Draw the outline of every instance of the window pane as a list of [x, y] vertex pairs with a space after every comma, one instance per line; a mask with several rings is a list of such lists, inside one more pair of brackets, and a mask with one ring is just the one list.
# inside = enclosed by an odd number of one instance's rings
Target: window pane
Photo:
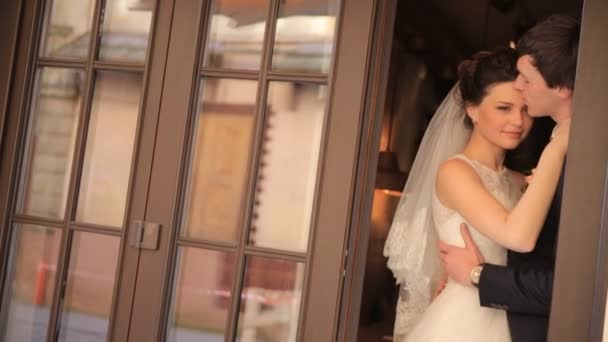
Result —
[[60, 219], [64, 217], [79, 114], [82, 101], [84, 81], [84, 72], [76, 69], [58, 68], [50, 68], [46, 67], [39, 69], [34, 98], [30, 115], [29, 130], [24, 157], [24, 165], [20, 193], [20, 198], [17, 212], [28, 215]]
[[180, 248], [179, 262], [177, 268], [175, 284], [172, 297], [171, 312], [167, 334], [167, 340], [174, 342], [205, 341], [205, 342], [224, 341], [225, 329], [229, 313], [234, 274], [234, 255], [229, 253], [191, 248]]
[[57, 229], [28, 225], [16, 225], [11, 247], [11, 262], [9, 270], [9, 277], [7, 283], [10, 290], [7, 300], [8, 312], [8, 320], [3, 341], [23, 341], [42, 342], [46, 340], [51, 306], [53, 297], [55, 280], [61, 237], [61, 231]]
[[335, 0], [305, 1], [297, 0], [285, 0], [280, 2], [279, 17], [276, 28], [273, 55], [272, 69], [279, 71], [313, 73], [327, 73], [330, 67], [334, 42], [334, 34], [339, 2]]
[[213, 0], [211, 8], [211, 22], [208, 29], [208, 35], [204, 49], [204, 66], [207, 67], [258, 70], [260, 67], [267, 13], [268, 13], [269, 0]]
[[265, 118], [264, 136], [258, 170], [255, 196], [249, 243], [258, 246], [301, 252], [306, 252], [315, 193], [317, 169], [327, 96], [327, 87], [322, 85], [287, 82], [270, 82]]
[[59, 341], [69, 341], [106, 342], [107, 332], [111, 307], [120, 243], [120, 238], [116, 237], [92, 233], [74, 232], [64, 300], [61, 315], [61, 323]]
[[55, 0], [50, 2], [50, 10], [47, 14], [46, 23], [46, 28], [40, 50], [42, 56], [60, 58], [74, 58], [83, 59], [87, 57], [91, 39], [91, 30], [95, 5], [95, 0]]
[[249, 257], [247, 261], [245, 279], [241, 299], [240, 312], [238, 322], [238, 332], [237, 341], [245, 342], [250, 341], [281, 342], [296, 341], [303, 281], [305, 268], [304, 264], [277, 260], [261, 257]]
[[101, 38], [99, 58], [103, 60], [117, 60], [143, 63], [145, 60], [151, 23], [155, 1], [149, 0], [107, 0], [105, 4], [105, 13], [103, 19], [103, 23], [100, 34]]
[[194, 137], [186, 204], [184, 213], [185, 217], [182, 234], [190, 238], [230, 242], [237, 240], [241, 220], [249, 166], [257, 87], [257, 81], [208, 78], [202, 81], [202, 91], [200, 96], [199, 109]]
[[142, 82], [142, 74], [126, 72], [99, 72], [96, 77], [94, 93], [86, 143], [86, 149], [78, 200], [77, 221], [117, 227], [122, 226], [125, 209], [140, 101]]

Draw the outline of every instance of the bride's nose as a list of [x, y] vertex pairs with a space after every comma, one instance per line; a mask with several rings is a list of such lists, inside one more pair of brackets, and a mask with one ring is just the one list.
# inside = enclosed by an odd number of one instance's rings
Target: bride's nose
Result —
[[511, 118], [510, 123], [517, 127], [523, 127], [525, 118], [524, 120], [525, 113], [521, 111], [514, 111], [514, 112], [511, 116]]

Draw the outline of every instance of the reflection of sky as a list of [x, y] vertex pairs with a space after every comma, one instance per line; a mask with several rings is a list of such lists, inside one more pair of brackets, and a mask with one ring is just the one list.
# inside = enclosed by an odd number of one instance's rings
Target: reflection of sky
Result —
[[[306, 72], [311, 71], [316, 72], [320, 71], [328, 72], [333, 45], [336, 17], [329, 15], [296, 15], [279, 18], [277, 22], [273, 60], [273, 68]], [[211, 23], [211, 35], [207, 43], [208, 53], [226, 58], [222, 63], [224, 67], [235, 67], [249, 69], [258, 69], [260, 52], [263, 44], [266, 22], [261, 21], [240, 25], [237, 17], [217, 14], [213, 16]], [[149, 39], [146, 32], [139, 33], [124, 31], [107, 31], [102, 36], [102, 47], [99, 58], [106, 59], [144, 62]], [[90, 37], [88, 32], [54, 47], [52, 55], [61, 56], [86, 56], [88, 51]]]
[[334, 33], [335, 16], [294, 16], [293, 17], [281, 18], [277, 20], [277, 39], [294, 39], [299, 41], [308, 39], [315, 40], [332, 40]]
[[[331, 16], [290, 16], [292, 17], [279, 18], [277, 22], [277, 40], [315, 41], [323, 40], [321, 41], [332, 40], [334, 33], [335, 17]], [[237, 21], [233, 18], [222, 15], [214, 15], [212, 21], [212, 32], [214, 32], [214, 39], [222, 41], [249, 41], [254, 40], [261, 43], [264, 37], [265, 22], [258, 22], [253, 24], [238, 26]]]

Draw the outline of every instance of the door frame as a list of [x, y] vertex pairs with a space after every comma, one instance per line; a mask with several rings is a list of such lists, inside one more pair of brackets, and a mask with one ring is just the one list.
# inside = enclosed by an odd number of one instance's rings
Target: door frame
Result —
[[[8, 18], [14, 16], [17, 20], [10, 25], [10, 21], [3, 21], [6, 29], [6, 37], [10, 37], [14, 40], [12, 44], [1, 44], [0, 49], [1, 60], [6, 62], [3, 66], [0, 88], [5, 91], [0, 95], [0, 286], [4, 285], [8, 263], [11, 226], [8, 226], [11, 212], [14, 187], [12, 182], [17, 165], [16, 158], [18, 150], [17, 142], [22, 119], [21, 113], [25, 105], [25, 98], [29, 92], [28, 79], [32, 62], [29, 57], [34, 43], [35, 21], [34, 10], [28, 6], [27, 2], [21, 0], [11, 5], [7, 2], [3, 2], [0, 9]], [[0, 298], [4, 299], [5, 289], [1, 289]]]
[[386, 0], [378, 3], [374, 14], [373, 33], [374, 37], [370, 52], [368, 71], [368, 87], [366, 91], [366, 97], [363, 127], [361, 131], [359, 157], [356, 170], [357, 174], [356, 181], [354, 185], [354, 199], [346, 251], [348, 257], [346, 261], [344, 282], [341, 296], [340, 315], [338, 319], [338, 336], [337, 341], [357, 341], [359, 320], [367, 256], [367, 250], [371, 229], [371, 214], [373, 202], [384, 110], [389, 76], [394, 30], [398, 0]]
[[605, 24], [605, 19], [608, 15], [608, 3], [602, 0], [585, 0], [582, 17], [574, 105], [575, 114], [571, 129], [568, 160], [566, 166], [565, 185], [561, 216], [561, 227], [559, 233], [552, 310], [549, 327], [549, 341], [602, 341], [608, 284], [608, 183], [606, 183], [608, 154], [608, 136], [605, 129], [608, 125], [608, 117], [605, 110], [608, 106], [608, 70], [601, 61], [608, 60], [608, 48], [603, 42], [608, 41], [608, 29]]
[[[3, 150], [4, 130], [6, 124], [8, 107], [12, 92], [11, 90], [14, 68], [15, 57], [17, 50], [17, 40], [22, 10], [22, 5], [21, 1], [14, 1], [12, 2], [4, 2], [0, 3], [0, 40], [7, 43], [0, 45], [0, 156], [4, 156]], [[4, 242], [4, 224], [0, 228], [0, 242]], [[0, 267], [0, 284], [2, 280], [3, 267], [3, 263]], [[5, 251], [4, 245], [0, 243], [0, 251]], [[0, 163], [5, 164], [5, 158], [0, 157]], [[4, 212], [0, 208], [0, 223]], [[1, 193], [6, 193], [5, 188], [0, 188]], [[3, 260], [3, 253], [0, 253], [0, 260]]]
[[[575, 118], [572, 126], [563, 199], [553, 295], [553, 301], [549, 329], [549, 341], [602, 341], [604, 326], [608, 285], [608, 268], [608, 137], [604, 129], [608, 126], [608, 115], [604, 112], [608, 105], [608, 99], [604, 96], [608, 88], [608, 69], [600, 62], [608, 59], [608, 47], [598, 42], [608, 41], [608, 32], [602, 18], [608, 17], [608, 3], [602, 0], [585, 0], [581, 25], [581, 32], [574, 103]], [[357, 341], [360, 309], [365, 271], [367, 249], [371, 228], [371, 209], [373, 200], [381, 125], [386, 93], [388, 70], [396, 10], [378, 10], [375, 27], [375, 45], [371, 51], [371, 61], [381, 61], [370, 64], [365, 119], [365, 128], [362, 132], [362, 139], [348, 245], [349, 256], [341, 302], [341, 313], [339, 321], [339, 341]], [[385, 5], [386, 9], [396, 5], [397, 0], [390, 0]]]
[[15, 60], [14, 58], [17, 50], [17, 46], [19, 27], [21, 19], [22, 8], [22, 4], [21, 0], [0, 3], [0, 41], [5, 42], [0, 47], [0, 150], [2, 145], [4, 128], [9, 99], [10, 99], [13, 71]]

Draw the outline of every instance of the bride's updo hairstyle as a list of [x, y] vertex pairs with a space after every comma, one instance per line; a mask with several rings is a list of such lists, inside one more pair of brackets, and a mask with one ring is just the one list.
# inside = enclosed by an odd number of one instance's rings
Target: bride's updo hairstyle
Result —
[[[517, 54], [515, 50], [505, 47], [500, 47], [490, 51], [484, 51], [476, 53], [472, 58], [464, 61], [458, 66], [459, 86], [463, 108], [467, 105], [479, 105], [488, 93], [489, 87], [497, 83], [514, 81], [519, 73], [516, 68]], [[473, 122], [469, 116], [465, 115], [464, 121], [469, 128], [473, 128]]]

